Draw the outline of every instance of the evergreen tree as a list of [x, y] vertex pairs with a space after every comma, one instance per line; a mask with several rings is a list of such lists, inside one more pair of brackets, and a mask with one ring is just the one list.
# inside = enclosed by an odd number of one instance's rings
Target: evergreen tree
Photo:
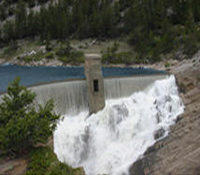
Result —
[[200, 21], [200, 9], [199, 11], [200, 7], [200, 1], [198, 0], [191, 0], [191, 4], [190, 2], [192, 10], [194, 14], [194, 20], [196, 21]]
[[59, 117], [52, 112], [53, 108], [53, 104], [52, 100], [48, 101], [43, 107], [39, 105], [38, 110], [36, 110], [33, 102], [35, 98], [35, 94], [23, 86], [19, 85], [20, 79], [18, 76], [8, 87], [7, 94], [3, 97], [3, 101], [0, 105], [0, 149], [5, 153], [15, 153], [19, 154], [28, 150], [35, 146], [35, 144], [40, 143], [45, 143], [50, 135], [51, 135], [56, 126], [56, 122]]
[[7, 8], [5, 3], [3, 2], [4, 3], [0, 4], [0, 21], [4, 21], [6, 19], [7, 15], [7, 11], [6, 10]]
[[15, 33], [14, 22], [10, 21], [6, 21], [4, 25], [3, 26], [2, 38], [5, 42], [9, 42], [10, 40], [15, 39]]
[[36, 34], [37, 29], [36, 26], [38, 24], [36, 24], [34, 12], [31, 10], [28, 15], [27, 20], [27, 36], [32, 37], [34, 37]]
[[27, 1], [29, 8], [31, 8], [35, 6], [35, 0], [27, 0]]
[[[187, 36], [181, 37], [179, 35], [188, 35], [191, 33], [196, 33], [197, 24], [200, 20], [200, 0], [177, 0], [179, 1], [171, 0], [120, 0], [116, 1], [112, 0], [67, 0], [49, 1], [48, 8], [45, 3], [49, 0], [37, 0], [42, 6], [38, 12], [33, 12], [31, 9], [27, 16], [26, 10], [26, 6], [33, 7], [36, 1], [34, 0], [24, 0], [26, 3], [21, 0], [7, 0], [0, 4], [0, 18], [4, 20], [9, 15], [9, 4], [16, 3], [15, 22], [4, 22], [6, 23], [2, 29], [2, 38], [6, 41], [27, 37], [40, 36], [41, 40], [50, 39], [58, 39], [62, 40], [70, 37], [82, 39], [91, 37], [104, 38], [113, 38], [118, 37], [121, 35], [129, 35], [129, 43], [135, 46], [136, 50], [149, 44], [155, 49], [158, 45], [158, 43], [166, 49], [167, 42], [172, 35], [176, 41], [180, 42]], [[170, 37], [169, 32], [173, 32]], [[183, 29], [185, 30], [185, 34], [183, 34]]]
[[40, 37], [41, 40], [43, 40], [47, 38], [48, 31], [48, 27], [47, 22], [49, 18], [47, 11], [43, 5], [40, 9], [40, 13], [38, 15], [38, 19], [37, 17], [38, 23], [38, 30]]
[[0, 46], [1, 48], [3, 43], [1, 42], [3, 42], [2, 37], [2, 31], [0, 27]]
[[102, 5], [102, 9], [103, 9], [101, 13], [99, 14], [101, 15], [100, 20], [99, 31], [100, 29], [100, 36], [106, 38], [104, 37], [108, 38], [106, 37], [110, 38], [113, 37], [114, 32], [115, 28], [114, 24], [115, 24], [114, 22], [115, 20], [113, 7], [107, 2], [109, 1], [105, 1]]
[[20, 39], [26, 36], [26, 31], [27, 27], [26, 29], [27, 16], [26, 5], [23, 0], [20, 0], [18, 4], [17, 3], [17, 7], [15, 15], [15, 19], [16, 33], [17, 37]]
[[91, 19], [90, 25], [90, 29], [89, 33], [91, 37], [99, 37], [100, 22], [100, 17], [99, 13], [93, 13]]
[[191, 8], [189, 8], [187, 14], [186, 22], [185, 23], [186, 33], [190, 33], [194, 32], [194, 16]]

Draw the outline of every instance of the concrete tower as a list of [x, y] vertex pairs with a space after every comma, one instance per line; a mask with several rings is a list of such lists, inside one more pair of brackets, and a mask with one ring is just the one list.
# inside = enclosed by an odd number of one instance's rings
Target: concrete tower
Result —
[[90, 114], [95, 113], [102, 109], [105, 105], [104, 88], [103, 79], [101, 71], [101, 56], [97, 54], [89, 54], [85, 55], [85, 73], [87, 81], [88, 94], [89, 106], [89, 112]]

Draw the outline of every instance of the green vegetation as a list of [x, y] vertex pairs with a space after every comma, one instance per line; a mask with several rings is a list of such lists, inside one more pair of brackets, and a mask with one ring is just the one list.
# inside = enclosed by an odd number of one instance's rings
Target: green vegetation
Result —
[[[34, 100], [36, 95], [32, 92], [23, 86], [19, 85], [21, 79], [18, 77], [8, 86], [7, 91], [7, 95], [4, 94], [3, 101], [0, 105], [0, 148], [1, 156], [5, 158], [5, 156], [10, 155], [19, 156], [24, 155], [29, 155], [29, 163], [28, 168], [25, 175], [67, 175], [65, 174], [74, 175], [79, 175], [83, 174], [83, 170], [81, 168], [73, 169], [67, 165], [60, 162], [58, 160], [52, 149], [51, 145], [45, 144], [52, 134], [56, 126], [57, 121], [59, 118], [59, 116], [53, 113], [53, 101], [49, 100], [44, 106], [45, 107], [35, 105]], [[12, 165], [9, 170], [13, 169]], [[44, 144], [46, 145], [44, 148]]]
[[4, 48], [3, 53], [4, 57], [10, 57], [11, 55], [11, 57], [17, 53], [18, 45], [17, 46], [17, 41], [13, 40], [10, 41], [8, 46]]
[[133, 54], [130, 52], [122, 52], [118, 53], [109, 53], [103, 54], [102, 59], [103, 63], [109, 63], [118, 64], [122, 63], [127, 64], [131, 64], [133, 62], [132, 57]]
[[170, 63], [166, 62], [165, 65], [166, 69], [168, 67], [170, 67]]
[[[138, 53], [139, 60], [145, 57], [151, 62], [155, 61], [160, 60], [160, 55], [168, 53], [178, 49], [189, 55], [195, 54], [199, 47], [199, 37], [197, 27], [197, 22], [200, 18], [199, 13], [197, 13], [197, 7], [200, 7], [200, 2], [195, 0], [187, 1], [168, 1], [162, 0], [160, 1], [146, 1], [135, 6], [131, 6], [129, 10], [126, 15], [126, 20], [125, 24], [128, 26], [127, 31], [130, 35], [129, 39], [129, 43], [134, 46], [135, 51]], [[131, 18], [135, 16], [138, 18]], [[193, 43], [189, 42], [193, 40]], [[138, 26], [136, 27], [131, 27], [132, 26]]]
[[67, 175], [65, 174], [72, 175], [81, 175], [82, 170], [78, 168], [77, 169], [73, 169], [67, 165], [62, 163], [58, 161], [56, 155], [54, 154], [52, 149], [48, 147], [41, 147], [32, 151], [29, 156], [30, 162], [29, 166], [28, 167], [28, 171], [24, 174], [27, 175]]
[[[71, 1], [61, 0], [55, 1], [45, 0], [37, 1], [41, 6], [40, 11], [35, 11], [31, 8], [37, 5], [35, 0], [28, 1], [26, 0], [2, 0], [0, 4], [1, 21], [4, 21], [0, 29], [0, 45], [4, 46], [8, 45], [11, 41], [27, 38], [31, 39], [38, 38], [42, 41], [46, 41], [46, 49], [49, 53], [53, 48], [50, 41], [57, 40], [63, 41], [71, 39], [78, 39], [95, 38], [99, 40], [112, 39], [116, 39], [120, 37], [126, 38], [132, 49], [133, 53], [132, 58], [126, 58], [130, 56], [115, 55], [120, 52], [106, 56], [106, 62], [116, 63], [125, 61], [126, 62], [154, 62], [160, 60], [162, 55], [172, 52], [180, 51], [189, 57], [195, 53], [200, 47], [200, 28], [199, 24], [200, 20], [200, 0], [183, 1], [161, 0], [157, 1], [153, 0], [128, 0], [130, 1], [120, 0], [116, 1], [112, 0], [77, 0]], [[72, 61], [77, 62], [82, 62], [82, 57], [80, 53], [75, 53], [71, 55], [58, 56], [65, 64]], [[113, 61], [112, 56], [119, 57]], [[48, 4], [43, 5], [48, 1]]]
[[33, 61], [38, 61], [42, 59], [44, 57], [48, 58], [46, 56], [50, 57], [53, 56], [49, 53], [45, 54], [45, 56], [42, 52], [38, 52], [36, 53], [32, 53], [34, 54], [24, 56], [22, 57], [18, 57], [17, 59], [25, 61], [27, 63]]
[[78, 51], [71, 47], [70, 43], [68, 41], [66, 45], [64, 48], [61, 44], [61, 46], [57, 52], [56, 51], [56, 55], [57, 55], [59, 60], [66, 64], [67, 63], [75, 63], [73, 64], [79, 63], [83, 63], [84, 61], [84, 53], [82, 51]]
[[54, 58], [54, 54], [52, 52], [48, 52], [43, 56], [48, 59], [53, 59]]
[[13, 153], [17, 155], [23, 153], [25, 153], [30, 150], [33, 149], [36, 144], [41, 143], [46, 143], [47, 139], [51, 136], [53, 130], [55, 129], [57, 120], [59, 119], [59, 116], [53, 113], [53, 109], [54, 105], [52, 100], [49, 100], [43, 107], [40, 105], [36, 107], [34, 104], [35, 94], [23, 86], [19, 85], [20, 79], [18, 76], [8, 87], [7, 90], [7, 94], [3, 96], [3, 101], [0, 105], [0, 149], [4, 154], [8, 154]]
[[129, 64], [132, 62], [133, 62], [133, 53], [129, 52], [121, 52], [118, 50], [120, 45], [119, 44], [119, 43], [115, 41], [113, 45], [113, 46], [107, 48], [106, 53], [102, 52], [102, 61], [103, 63], [107, 63], [120, 64], [120, 63]]

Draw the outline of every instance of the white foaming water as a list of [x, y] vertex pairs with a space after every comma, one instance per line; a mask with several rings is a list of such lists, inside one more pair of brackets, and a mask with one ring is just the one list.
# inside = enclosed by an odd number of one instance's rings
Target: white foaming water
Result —
[[64, 162], [73, 167], [83, 167], [87, 175], [107, 174], [112, 175], [121, 175], [128, 174], [129, 167], [138, 159], [142, 156], [149, 146], [153, 145], [156, 141], [154, 137], [155, 133], [159, 130], [165, 131], [163, 137], [165, 137], [168, 133], [170, 125], [174, 124], [176, 117], [184, 111], [184, 107], [180, 98], [179, 98], [174, 76], [171, 76], [165, 79], [157, 81], [145, 91], [132, 94], [130, 97], [116, 100], [107, 100], [105, 108], [96, 114], [88, 116], [88, 112], [83, 112], [76, 116], [64, 116], [63, 121], [60, 121], [54, 134], [54, 150], [58, 158], [62, 162]]

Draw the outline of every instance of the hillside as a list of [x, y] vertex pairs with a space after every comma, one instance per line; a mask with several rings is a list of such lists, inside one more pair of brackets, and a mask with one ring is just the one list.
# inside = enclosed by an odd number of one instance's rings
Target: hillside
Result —
[[[107, 41], [108, 39], [117, 40], [122, 37], [132, 48], [130, 52], [120, 55], [116, 49], [116, 45], [104, 52], [104, 61], [108, 63], [134, 63], [143, 62], [148, 63], [168, 58], [168, 53], [182, 52], [186, 58], [195, 54], [200, 47], [200, 10], [200, 1], [196, 0], [184, 1], [176, 1], [162, 0], [158, 1], [148, 0], [134, 0], [129, 1], [119, 0], [75, 0], [71, 1], [59, 0], [33, 0], [29, 1], [17, 0], [0, 0], [0, 43], [2, 55], [0, 57], [5, 58], [6, 54], [21, 49], [20, 41], [26, 39], [31, 43], [37, 41], [42, 45], [46, 45], [46, 53], [55, 47], [51, 42], [57, 40], [65, 45], [73, 39], [79, 40], [91, 38], [100, 41]], [[68, 62], [73, 62], [74, 58], [72, 55], [68, 55], [69, 58]]]

